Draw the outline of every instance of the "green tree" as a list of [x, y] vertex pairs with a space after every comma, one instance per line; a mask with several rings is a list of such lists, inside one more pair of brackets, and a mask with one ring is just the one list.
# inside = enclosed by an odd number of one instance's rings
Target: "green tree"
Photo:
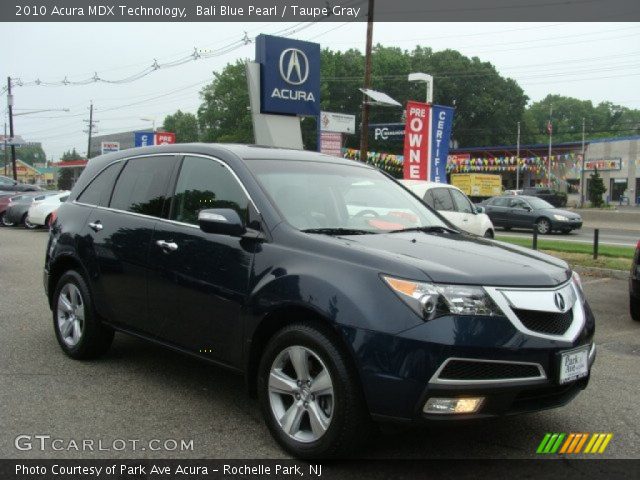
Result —
[[203, 88], [201, 92], [202, 103], [198, 110], [198, 119], [201, 135], [201, 140], [207, 142], [228, 142], [253, 143], [253, 137], [250, 113], [248, 109], [249, 101], [245, 68], [245, 63], [239, 60], [234, 64], [228, 64], [221, 73], [214, 72], [214, 79], [211, 84]]
[[21, 160], [31, 165], [35, 163], [42, 163], [46, 162], [46, 155], [40, 144], [34, 145], [23, 145], [16, 149], [16, 157]]
[[592, 206], [598, 208], [602, 207], [604, 202], [602, 196], [607, 190], [605, 186], [602, 178], [599, 173], [596, 168], [590, 176], [590, 180], [588, 190], [588, 197], [590, 201]]
[[199, 140], [198, 121], [195, 115], [191, 113], [186, 113], [178, 110], [173, 114], [166, 116], [163, 123], [163, 130], [170, 132], [174, 132], [176, 135], [176, 143], [183, 143], [196, 142]]
[[[73, 185], [73, 170], [70, 168], [63, 168], [59, 170], [58, 179], [58, 189], [63, 190], [70, 190]], [[84, 158], [74, 149], [66, 151], [60, 156], [60, 161], [83, 160]]]

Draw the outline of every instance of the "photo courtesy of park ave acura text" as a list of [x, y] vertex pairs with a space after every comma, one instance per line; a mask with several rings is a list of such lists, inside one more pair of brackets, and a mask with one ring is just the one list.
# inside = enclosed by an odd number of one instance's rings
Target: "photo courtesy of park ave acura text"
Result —
[[632, 0], [8, 0], [0, 3], [0, 289], [0, 480], [323, 478], [356, 480], [445, 478], [495, 480], [502, 478], [627, 479], [640, 469], [640, 2]]

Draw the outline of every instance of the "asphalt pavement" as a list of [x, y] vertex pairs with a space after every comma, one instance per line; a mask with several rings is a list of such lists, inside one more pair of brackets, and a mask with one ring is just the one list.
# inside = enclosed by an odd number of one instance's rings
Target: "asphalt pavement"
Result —
[[[0, 228], [0, 458], [286, 458], [271, 438], [262, 421], [256, 401], [246, 395], [241, 377], [133, 338], [117, 333], [112, 349], [105, 357], [94, 361], [74, 361], [63, 354], [54, 338], [51, 315], [43, 293], [42, 270], [47, 232]], [[546, 432], [612, 432], [614, 436], [603, 457], [640, 458], [640, 411], [638, 404], [640, 377], [640, 325], [629, 319], [626, 281], [606, 278], [584, 277], [585, 290], [598, 321], [597, 332], [598, 355], [589, 387], [565, 407], [540, 413], [451, 425], [443, 424], [379, 434], [361, 455], [371, 458], [534, 458], [536, 449]], [[191, 449], [166, 451], [147, 448], [153, 440], [193, 443]], [[78, 451], [69, 446], [84, 440], [101, 441], [109, 450]], [[40, 449], [34, 435], [50, 435], [63, 450]], [[32, 440], [32, 449], [18, 450], [15, 445], [18, 435], [29, 435]], [[125, 449], [116, 449], [118, 439], [125, 441]], [[138, 440], [135, 451], [130, 440]], [[28, 445], [22, 438], [21, 448]]]

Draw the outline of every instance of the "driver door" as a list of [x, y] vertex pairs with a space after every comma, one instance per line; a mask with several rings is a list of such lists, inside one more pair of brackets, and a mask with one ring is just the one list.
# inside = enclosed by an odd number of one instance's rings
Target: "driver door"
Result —
[[531, 208], [527, 202], [520, 198], [511, 198], [509, 204], [509, 214], [512, 219], [513, 226], [518, 227], [523, 227], [530, 228], [533, 222], [531, 212]]

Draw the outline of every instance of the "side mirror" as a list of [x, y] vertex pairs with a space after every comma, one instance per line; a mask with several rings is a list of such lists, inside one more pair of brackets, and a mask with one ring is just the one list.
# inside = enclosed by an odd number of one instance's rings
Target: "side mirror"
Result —
[[198, 214], [198, 223], [201, 230], [208, 233], [236, 236], [240, 236], [244, 234], [246, 230], [244, 223], [236, 211], [232, 209], [227, 209], [221, 208], [219, 209], [209, 209], [201, 210]]
[[529, 212], [533, 211], [532, 210], [532, 208], [531, 207], [527, 205], [527, 206], [522, 207], [525, 208], [523, 209]]
[[482, 214], [487, 212], [483, 206], [476, 206], [475, 209], [476, 214]]

